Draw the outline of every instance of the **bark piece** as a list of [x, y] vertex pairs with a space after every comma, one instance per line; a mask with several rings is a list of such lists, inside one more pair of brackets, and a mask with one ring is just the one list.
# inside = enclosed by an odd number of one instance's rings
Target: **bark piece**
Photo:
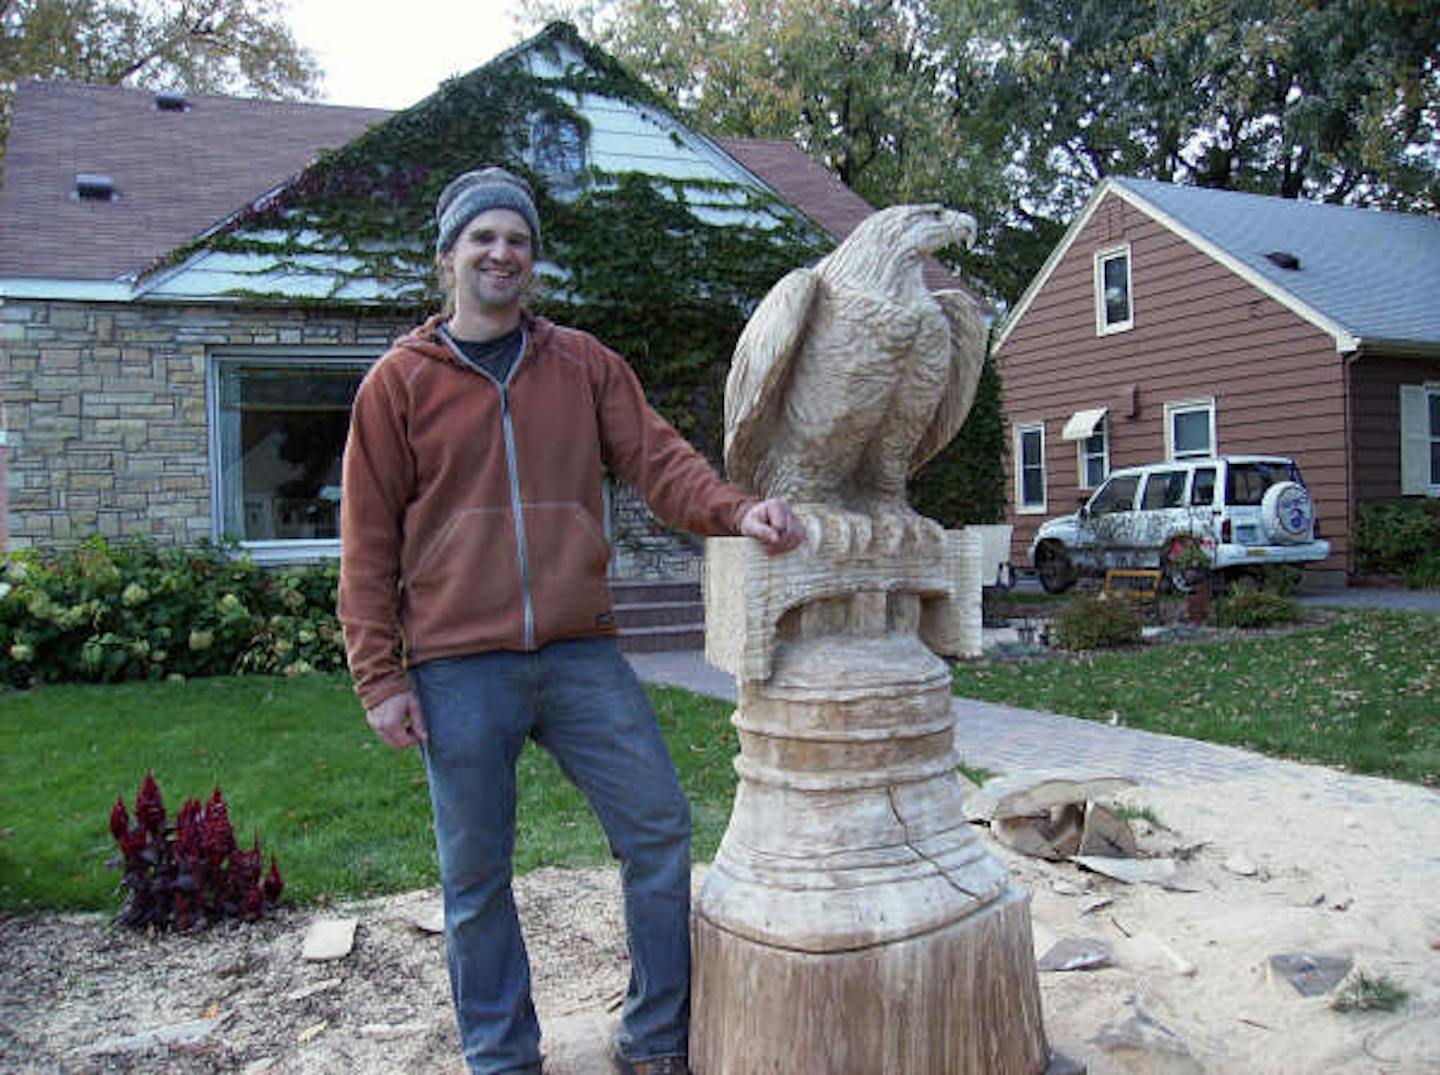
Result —
[[998, 818], [1031, 817], [1047, 814], [1054, 808], [1074, 804], [1083, 804], [1094, 799], [1106, 799], [1137, 783], [1133, 779], [1097, 770], [1074, 769], [1070, 770], [1026, 770], [990, 780], [965, 800], [965, 811], [970, 820], [989, 822]]
[[1128, 821], [1113, 810], [1099, 803], [1092, 801], [1086, 804], [1082, 835], [1079, 850], [1079, 855], [1124, 858], [1134, 858], [1139, 850], [1136, 837]]
[[1053, 861], [1066, 859], [1081, 849], [1083, 809], [1078, 805], [1070, 804], [1056, 808], [1047, 814], [1035, 817], [1010, 817], [997, 819], [991, 823], [991, 833], [1002, 843], [1021, 853]]

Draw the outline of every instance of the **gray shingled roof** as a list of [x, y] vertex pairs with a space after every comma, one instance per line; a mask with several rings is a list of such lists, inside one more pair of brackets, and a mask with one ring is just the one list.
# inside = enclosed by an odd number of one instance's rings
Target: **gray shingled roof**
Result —
[[[1419, 215], [1348, 207], [1127, 178], [1112, 181], [1246, 266], [1249, 270], [1369, 345], [1435, 344], [1440, 341], [1440, 219]], [[1266, 257], [1272, 252], [1289, 253], [1299, 260], [1299, 269], [1284, 269]]]
[[[142, 268], [302, 170], [322, 148], [338, 148], [392, 113], [380, 110], [213, 96], [191, 96], [186, 112], [159, 111], [152, 93], [107, 86], [27, 80], [18, 86], [0, 193], [0, 276], [111, 281]], [[76, 174], [103, 174], [113, 178], [119, 197], [113, 202], [80, 201], [73, 196]]]

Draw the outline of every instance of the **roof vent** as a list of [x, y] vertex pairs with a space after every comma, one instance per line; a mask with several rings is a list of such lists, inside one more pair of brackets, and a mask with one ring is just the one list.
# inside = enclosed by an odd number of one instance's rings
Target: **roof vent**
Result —
[[169, 112], [187, 112], [191, 107], [186, 95], [183, 91], [175, 90], [164, 90], [156, 93], [155, 98], [155, 105], [157, 110]]
[[1300, 270], [1301, 265], [1299, 256], [1286, 251], [1273, 251], [1264, 255], [1268, 260], [1279, 268], [1292, 271]]
[[75, 177], [75, 195], [79, 200], [92, 201], [114, 201], [118, 196], [113, 178], [107, 175], [79, 173]]

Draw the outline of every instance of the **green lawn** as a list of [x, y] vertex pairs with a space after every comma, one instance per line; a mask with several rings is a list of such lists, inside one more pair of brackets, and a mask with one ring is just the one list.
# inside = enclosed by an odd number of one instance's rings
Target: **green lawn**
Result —
[[[416, 751], [397, 753], [375, 739], [344, 676], [311, 675], [296, 678], [232, 677], [173, 683], [54, 687], [0, 695], [0, 911], [43, 908], [112, 909], [118, 906], [118, 872], [104, 866], [114, 850], [107, 819], [118, 794], [130, 805], [147, 768], [154, 772], [172, 819], [186, 797], [204, 798], [220, 785], [242, 846], [258, 831], [264, 851], [277, 857], [292, 899], [340, 898], [432, 885], [437, 881], [424, 768]], [[727, 720], [732, 706], [672, 690], [654, 690], [651, 694], [694, 809], [696, 855], [709, 859], [723, 832], [733, 794], [735, 741]], [[609, 858], [605, 842], [586, 805], [543, 752], [532, 747], [522, 756], [516, 862], [521, 871], [545, 864], [600, 863]]]
[[1160, 644], [1138, 651], [1055, 657], [1023, 662], [990, 661], [956, 666], [953, 684], [958, 695], [1097, 720], [1116, 720], [1125, 725], [1243, 747], [1273, 755], [1433, 785], [1440, 782], [1440, 615], [1367, 611], [1346, 613], [1327, 625], [1280, 635], [1233, 641]]

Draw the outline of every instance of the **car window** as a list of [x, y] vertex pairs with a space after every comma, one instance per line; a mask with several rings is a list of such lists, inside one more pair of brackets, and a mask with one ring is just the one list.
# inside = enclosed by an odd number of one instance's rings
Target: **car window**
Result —
[[1186, 471], [1182, 470], [1152, 472], [1147, 479], [1142, 500], [1142, 510], [1157, 510], [1178, 507], [1184, 503]]
[[1130, 510], [1134, 504], [1136, 491], [1140, 480], [1139, 475], [1114, 476], [1094, 496], [1089, 503], [1089, 510], [1092, 515], [1099, 515]]
[[1216, 484], [1216, 473], [1214, 468], [1207, 467], [1195, 469], [1190, 504], [1200, 506], [1209, 506], [1213, 504]]
[[1291, 462], [1280, 462], [1258, 461], [1242, 463], [1230, 463], [1227, 473], [1225, 501], [1228, 505], [1243, 506], [1257, 506], [1261, 504], [1266, 490], [1272, 485], [1285, 481], [1300, 482], [1298, 470]]

